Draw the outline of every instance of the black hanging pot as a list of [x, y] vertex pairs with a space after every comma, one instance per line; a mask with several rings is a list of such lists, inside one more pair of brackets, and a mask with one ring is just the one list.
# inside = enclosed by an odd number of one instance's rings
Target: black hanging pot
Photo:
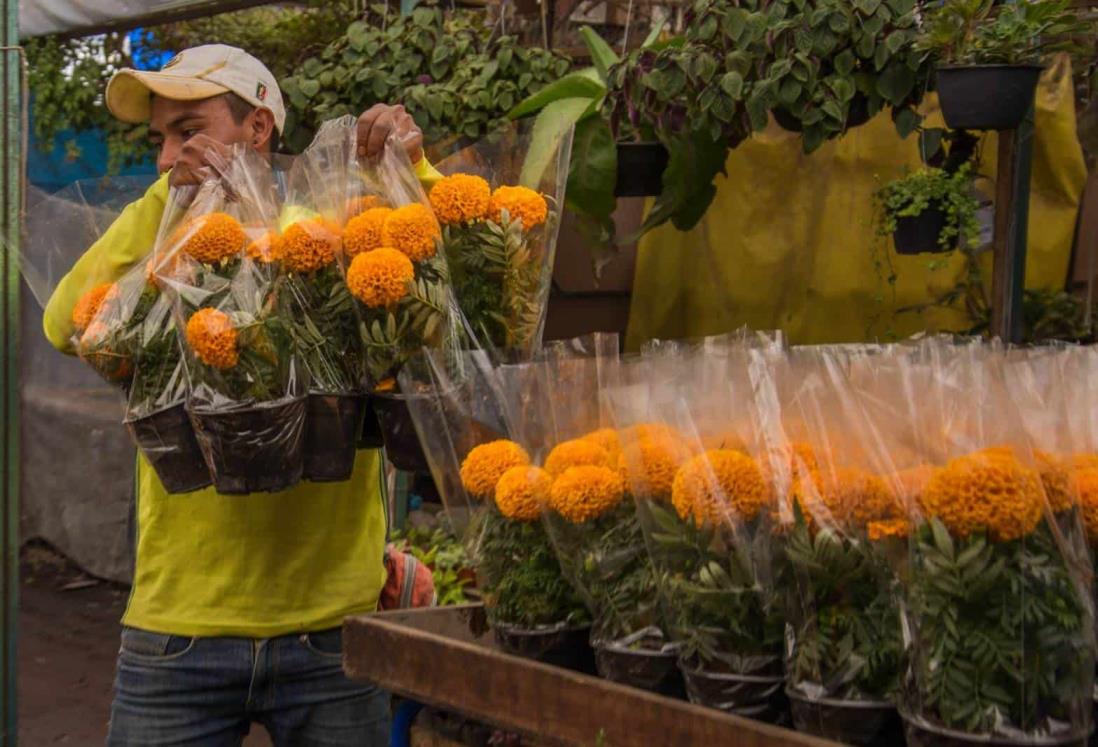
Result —
[[358, 448], [363, 449], [381, 449], [384, 444], [378, 418], [373, 406], [373, 398], [367, 395], [364, 399], [363, 414], [363, 421], [360, 428]]
[[331, 394], [311, 393], [307, 399], [307, 407], [303, 463], [303, 478], [315, 482], [336, 482], [350, 479], [354, 466], [356, 453], [363, 422], [366, 398], [364, 394]]
[[409, 401], [416, 399], [429, 399], [433, 396], [429, 393], [417, 394], [406, 394], [395, 392], [376, 392], [370, 395], [370, 405], [375, 415], [387, 457], [393, 466], [402, 471], [421, 473], [430, 473], [429, 465], [416, 431], [408, 406]]
[[210, 409], [195, 407], [189, 410], [197, 439], [212, 473], [215, 488], [221, 494], [242, 494], [283, 491], [298, 483], [303, 475], [303, 447], [306, 416], [306, 396], [233, 409]]
[[803, 132], [803, 126], [800, 119], [783, 107], [779, 107], [772, 110], [773, 117], [780, 127], [788, 132], [799, 133]]
[[947, 253], [955, 247], [943, 248], [938, 241], [947, 224], [948, 216], [939, 204], [932, 203], [916, 216], [900, 216], [896, 218], [896, 228], [893, 233], [896, 252], [901, 255], [914, 255], [924, 253]]
[[501, 649], [515, 655], [572, 670], [589, 674], [595, 673], [594, 657], [589, 642], [590, 627], [564, 624], [529, 628], [495, 622], [492, 626], [495, 638]]
[[189, 493], [208, 487], [213, 482], [206, 462], [197, 442], [191, 422], [182, 402], [139, 418], [127, 419], [125, 423], [136, 446], [149, 462], [169, 494]]
[[1040, 65], [978, 65], [939, 67], [937, 71], [937, 86], [942, 112], [947, 126], [952, 129], [985, 130], [1015, 130], [1022, 122], [1033, 104], [1037, 84], [1044, 67]]
[[795, 730], [826, 739], [861, 747], [875, 747], [879, 745], [902, 744], [901, 723], [896, 708], [889, 701], [810, 698], [787, 687], [786, 692], [790, 702]]
[[658, 196], [663, 191], [662, 179], [669, 160], [669, 153], [662, 144], [653, 142], [637, 143], [617, 143], [617, 177], [614, 195], [618, 197], [635, 197]]

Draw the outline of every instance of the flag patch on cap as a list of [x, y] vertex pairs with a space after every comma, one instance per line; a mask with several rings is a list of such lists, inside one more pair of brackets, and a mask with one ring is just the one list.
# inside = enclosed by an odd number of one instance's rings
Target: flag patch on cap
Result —
[[256, 90], [256, 98], [260, 101], [265, 101], [267, 94], [267, 88], [262, 82], [258, 82]]

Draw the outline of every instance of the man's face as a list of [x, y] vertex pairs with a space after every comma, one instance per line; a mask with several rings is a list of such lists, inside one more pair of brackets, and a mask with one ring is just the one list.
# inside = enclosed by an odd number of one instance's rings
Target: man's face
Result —
[[235, 122], [227, 102], [222, 96], [196, 101], [176, 101], [153, 95], [151, 106], [151, 114], [149, 126], [150, 140], [159, 150], [157, 162], [159, 173], [165, 173], [173, 167], [184, 144], [193, 136], [202, 134], [227, 145], [249, 141], [250, 123], [247, 118], [239, 124]]

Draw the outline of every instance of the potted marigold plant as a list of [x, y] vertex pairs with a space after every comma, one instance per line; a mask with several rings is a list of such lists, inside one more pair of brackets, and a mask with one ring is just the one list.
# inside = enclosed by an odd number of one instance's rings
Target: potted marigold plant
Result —
[[912, 637], [909, 687], [905, 688], [902, 706], [910, 744], [1082, 744], [1090, 730], [1091, 695], [1094, 678], [1092, 642], [1093, 613], [1081, 567], [1058, 530], [1045, 496], [1039, 471], [1024, 463], [1011, 448], [993, 448], [955, 457], [934, 474], [922, 493], [912, 542], [907, 593], [907, 613]]

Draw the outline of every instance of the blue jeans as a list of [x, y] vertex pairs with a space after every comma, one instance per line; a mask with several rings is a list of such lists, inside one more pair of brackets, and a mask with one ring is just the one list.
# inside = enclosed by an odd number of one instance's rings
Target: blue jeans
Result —
[[252, 722], [263, 724], [278, 747], [385, 747], [389, 742], [389, 695], [382, 690], [346, 679], [341, 666], [341, 633], [339, 629], [267, 639], [180, 637], [127, 628], [123, 630], [107, 745], [111, 747], [151, 747], [168, 744], [190, 747], [224, 747], [240, 745]]

